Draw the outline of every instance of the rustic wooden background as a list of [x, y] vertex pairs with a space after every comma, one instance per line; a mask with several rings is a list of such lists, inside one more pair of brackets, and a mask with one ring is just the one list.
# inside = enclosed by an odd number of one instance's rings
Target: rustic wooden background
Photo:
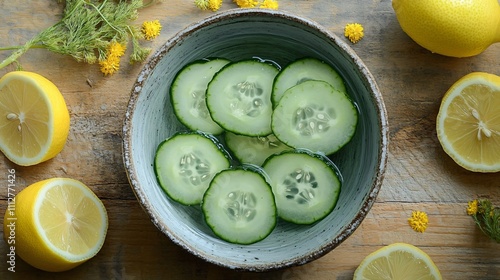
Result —
[[[17, 257], [15, 274], [7, 270], [7, 243], [0, 241], [0, 279], [31, 279], [42, 278], [65, 279], [156, 279], [351, 279], [356, 268], [366, 255], [383, 246], [396, 242], [406, 242], [416, 245], [429, 254], [440, 270], [444, 279], [500, 279], [500, 245], [489, 239], [479, 231], [465, 211], [467, 201], [480, 197], [490, 198], [496, 205], [500, 204], [500, 174], [479, 174], [469, 172], [457, 166], [441, 149], [435, 133], [435, 120], [443, 93], [458, 79], [471, 71], [483, 71], [500, 75], [500, 44], [493, 45], [479, 56], [459, 59], [435, 55], [415, 44], [400, 28], [389, 0], [280, 0], [280, 9], [314, 20], [342, 38], [345, 23], [360, 22], [365, 27], [365, 38], [351, 46], [366, 64], [376, 79], [384, 97], [390, 123], [390, 152], [385, 180], [374, 207], [356, 232], [336, 249], [320, 259], [302, 266], [264, 273], [238, 272], [206, 263], [181, 249], [155, 228], [136, 200], [127, 180], [122, 161], [121, 136], [122, 124], [132, 84], [140, 70], [142, 64], [130, 65], [123, 63], [120, 72], [110, 77], [104, 77], [96, 66], [76, 62], [70, 58], [40, 49], [32, 49], [18, 61], [25, 70], [40, 73], [55, 83], [64, 95], [71, 115], [71, 129], [66, 147], [56, 158], [33, 167], [18, 167], [0, 155], [0, 222], [7, 205], [7, 181], [8, 169], [16, 169], [16, 192], [34, 182], [51, 177], [69, 177], [80, 180], [92, 188], [103, 201], [109, 213], [109, 232], [103, 248], [95, 258], [70, 271], [62, 273], [46, 273], [33, 268]], [[44, 28], [56, 22], [61, 16], [61, 6], [52, 0], [28, 0], [8, 1], [0, 0], [0, 47], [22, 44]], [[145, 43], [154, 49], [187, 25], [208, 16], [212, 13], [198, 10], [191, 0], [169, 0], [140, 11], [139, 24], [144, 20], [159, 19], [163, 27], [161, 36], [152, 42]], [[425, 233], [417, 233], [408, 226], [407, 220], [413, 210], [426, 211], [429, 216], [429, 227]], [[236, 6], [229, 0], [224, 0], [222, 11]], [[0, 76], [15, 69], [15, 65], [0, 69]], [[0, 51], [0, 61], [11, 52]]]

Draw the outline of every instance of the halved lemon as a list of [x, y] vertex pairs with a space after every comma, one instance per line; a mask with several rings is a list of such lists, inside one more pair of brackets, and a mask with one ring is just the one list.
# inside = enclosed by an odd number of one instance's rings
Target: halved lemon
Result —
[[19, 165], [28, 166], [40, 163], [56, 156], [63, 149], [69, 132], [70, 120], [69, 113], [64, 98], [56, 86], [46, 78], [36, 73], [24, 71], [14, 71], [6, 74], [0, 79], [0, 149], [8, 159]]
[[429, 280], [442, 279], [440, 272], [434, 263], [427, 254], [418, 248], [412, 245], [404, 243], [394, 243], [377, 250], [366, 257], [357, 268], [354, 274], [354, 280], [403, 280], [419, 279], [420, 280]]
[[438, 113], [436, 129], [438, 138], [445, 152], [459, 165], [468, 170], [476, 172], [500, 172], [500, 77], [492, 74], [481, 72], [473, 72], [463, 77], [453, 84], [444, 96]]
[[9, 206], [4, 216], [4, 238], [9, 245], [9, 240], [14, 239], [16, 254], [29, 264], [42, 270], [54, 272], [68, 270], [77, 266], [95, 256], [100, 250], [104, 242], [108, 226], [107, 213], [104, 206], [98, 197], [89, 188], [79, 181], [67, 178], [52, 178], [35, 183], [24, 189], [16, 195], [14, 207]]

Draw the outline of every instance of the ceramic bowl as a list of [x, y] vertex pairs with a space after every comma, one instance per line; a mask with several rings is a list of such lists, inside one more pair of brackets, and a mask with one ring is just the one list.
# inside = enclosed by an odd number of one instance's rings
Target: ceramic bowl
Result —
[[[323, 27], [308, 19], [280, 11], [238, 9], [219, 13], [193, 24], [176, 34], [155, 52], [140, 73], [132, 89], [123, 127], [123, 141], [124, 163], [131, 186], [139, 202], [157, 228], [177, 244], [193, 254], [211, 263], [234, 269], [252, 271], [263, 271], [304, 264], [323, 256], [347, 239], [358, 227], [374, 203], [382, 183], [388, 152], [388, 124], [383, 100], [375, 81], [368, 69], [344, 40], [330, 33]], [[182, 206], [168, 198], [157, 183], [153, 169], [155, 151], [159, 143], [177, 131], [185, 129], [176, 119], [169, 101], [169, 88], [176, 73], [187, 63], [207, 57], [223, 57], [234, 61], [256, 57], [271, 60], [283, 66], [296, 59], [303, 57], [314, 57], [324, 61], [336, 68], [345, 81], [348, 93], [359, 109], [359, 122], [354, 138], [338, 152], [330, 157], [343, 175], [343, 185], [338, 202], [333, 212], [321, 221], [309, 226], [300, 226], [281, 221], [266, 239], [251, 245], [230, 244], [216, 237], [205, 223], [199, 207]]]

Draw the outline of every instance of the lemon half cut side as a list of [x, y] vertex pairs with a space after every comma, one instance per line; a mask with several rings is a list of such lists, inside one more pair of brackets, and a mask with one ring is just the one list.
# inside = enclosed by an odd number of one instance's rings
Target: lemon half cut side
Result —
[[393, 244], [380, 248], [367, 256], [361, 263], [355, 271], [353, 280], [409, 280], [413, 279], [426, 280], [441, 280], [442, 278], [438, 269], [428, 255], [417, 247], [406, 243], [393, 243]]
[[51, 81], [36, 73], [24, 71], [14, 71], [6, 74], [0, 79], [0, 149], [9, 160], [21, 166], [31, 166], [55, 157], [64, 147], [69, 133], [70, 119], [69, 113], [64, 99], [58, 88]]
[[42, 270], [54, 272], [69, 270], [92, 258], [100, 251], [105, 239], [108, 227], [108, 219], [106, 210], [102, 202], [89, 188], [79, 181], [67, 178], [52, 178], [32, 184], [17, 194], [15, 198], [15, 208], [7, 209], [4, 219], [4, 238], [8, 240], [12, 230], [15, 230], [16, 253], [29, 264]]
[[445, 152], [459, 165], [468, 170], [476, 172], [500, 172], [500, 77], [492, 74], [481, 72], [474, 72], [466, 75], [453, 84], [443, 97], [437, 118], [436, 130], [439, 141]]

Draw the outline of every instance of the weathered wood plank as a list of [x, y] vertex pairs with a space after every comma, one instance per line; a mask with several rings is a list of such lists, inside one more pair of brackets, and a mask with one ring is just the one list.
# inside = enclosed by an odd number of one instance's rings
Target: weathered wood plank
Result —
[[[366, 64], [376, 79], [384, 97], [390, 124], [390, 155], [384, 183], [375, 205], [360, 227], [350, 238], [329, 254], [311, 263], [298, 267], [258, 274], [236, 272], [207, 263], [186, 252], [158, 231], [141, 208], [129, 186], [122, 161], [121, 148], [121, 129], [130, 91], [141, 65], [129, 65], [123, 62], [121, 71], [110, 77], [103, 77], [97, 66], [79, 63], [70, 58], [40, 49], [31, 50], [19, 60], [25, 70], [38, 72], [53, 81], [64, 95], [71, 115], [71, 129], [66, 148], [54, 159], [33, 167], [18, 167], [0, 155], [0, 223], [7, 206], [7, 190], [4, 186], [8, 169], [15, 168], [17, 177], [16, 192], [34, 182], [51, 177], [72, 177], [85, 183], [102, 198], [108, 211], [110, 227], [105, 245], [99, 254], [87, 263], [68, 272], [56, 274], [45, 273], [32, 268], [18, 258], [15, 273], [10, 273], [0, 265], [0, 279], [35, 279], [39, 278], [110, 279], [170, 278], [175, 279], [351, 279], [355, 269], [366, 255], [383, 246], [395, 242], [407, 242], [418, 246], [429, 254], [442, 272], [444, 279], [500, 279], [500, 245], [486, 238], [464, 212], [467, 201], [479, 196], [487, 197], [500, 205], [500, 174], [475, 174], [461, 169], [442, 151], [435, 133], [435, 121], [442, 95], [460, 77], [472, 71], [484, 71], [500, 75], [500, 44], [493, 45], [481, 55], [472, 58], [456, 59], [434, 55], [418, 46], [405, 35], [398, 25], [389, 0], [371, 0], [336, 1], [326, 0], [304, 1], [280, 0], [280, 8], [314, 20], [338, 36], [342, 36], [345, 23], [360, 22], [365, 28], [365, 38], [352, 47]], [[53, 1], [22, 0], [18, 1], [0, 1], [0, 46], [23, 44], [42, 29], [56, 22], [61, 13], [60, 5]], [[161, 37], [146, 44], [155, 49], [184, 27], [211, 14], [197, 9], [192, 5], [192, 1], [171, 0], [140, 11], [138, 22], [159, 18], [163, 26]], [[413, 210], [426, 211], [429, 215], [429, 229], [424, 233], [414, 232], [407, 224], [407, 219]], [[6, 264], [8, 245], [0, 240], [0, 262]], [[13, 65], [0, 70], [0, 76], [15, 69]], [[222, 9], [234, 8], [232, 1], [225, 1]], [[10, 52], [0, 51], [0, 60], [4, 59]]]

